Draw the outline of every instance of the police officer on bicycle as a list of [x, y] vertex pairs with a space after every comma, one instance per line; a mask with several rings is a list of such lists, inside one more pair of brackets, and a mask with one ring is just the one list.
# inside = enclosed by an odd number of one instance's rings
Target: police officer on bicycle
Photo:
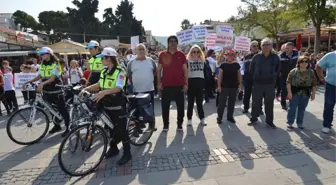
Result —
[[132, 159], [130, 148], [130, 139], [129, 134], [127, 129], [126, 106], [126, 101], [123, 90], [126, 82], [125, 71], [118, 65], [117, 56], [117, 52], [113, 48], [107, 47], [102, 52], [97, 58], [103, 58], [103, 64], [107, 67], [101, 71], [99, 81], [97, 83], [85, 88], [84, 90], [91, 91], [99, 91], [99, 93], [94, 96], [93, 101], [98, 102], [98, 107], [103, 108], [115, 126], [114, 131], [115, 139], [111, 141], [109, 150], [106, 154], [106, 158], [114, 157], [119, 154], [119, 150], [117, 144], [122, 140], [123, 148], [123, 154], [122, 158], [118, 161], [118, 165], [122, 165], [126, 163]]
[[88, 80], [87, 85], [91, 85], [97, 83], [99, 80], [100, 74], [103, 68], [102, 59], [103, 58], [98, 58], [97, 55], [99, 55], [101, 51], [101, 49], [98, 42], [93, 40], [91, 41], [90, 41], [86, 48], [89, 49], [90, 55], [92, 56], [89, 61], [90, 71], [91, 72], [89, 77]]
[[[56, 84], [62, 85], [61, 78], [62, 70], [59, 63], [59, 59], [56, 57], [51, 49], [47, 47], [43, 47], [38, 52], [42, 59], [42, 63], [38, 72], [38, 76], [31, 80], [25, 83], [26, 84], [35, 82], [40, 80], [42, 81], [38, 86], [36, 90], [39, 94], [42, 90], [44, 91], [43, 98], [45, 100], [51, 104], [55, 104], [57, 107], [57, 109], [62, 116], [66, 127], [66, 129], [61, 136], [64, 137], [69, 131], [69, 127], [68, 129], [70, 117], [65, 104], [65, 98], [60, 87], [56, 87]], [[53, 134], [62, 130], [59, 124], [54, 123], [54, 127], [49, 131], [49, 134]]]

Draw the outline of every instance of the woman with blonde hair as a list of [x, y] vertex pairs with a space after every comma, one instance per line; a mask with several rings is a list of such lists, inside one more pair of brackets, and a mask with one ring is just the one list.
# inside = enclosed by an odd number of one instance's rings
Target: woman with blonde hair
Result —
[[193, 45], [189, 51], [187, 55], [188, 65], [188, 77], [189, 75], [188, 82], [189, 86], [188, 87], [188, 102], [187, 115], [188, 121], [187, 125], [192, 127], [192, 119], [194, 103], [194, 102], [196, 98], [196, 102], [198, 114], [200, 120], [200, 124], [205, 126], [206, 124], [204, 120], [203, 99], [204, 95], [205, 81], [204, 75], [205, 71], [205, 57], [203, 52], [201, 48], [197, 45]]
[[70, 65], [69, 73], [70, 83], [73, 85], [71, 86], [75, 86], [79, 84], [82, 77], [83, 77], [83, 73], [80, 67], [79, 66], [78, 61], [74, 60], [71, 60]]

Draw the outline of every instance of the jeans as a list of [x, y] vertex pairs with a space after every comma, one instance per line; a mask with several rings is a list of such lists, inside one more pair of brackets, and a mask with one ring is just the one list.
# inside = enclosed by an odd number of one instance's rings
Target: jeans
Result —
[[222, 88], [222, 92], [219, 95], [219, 104], [217, 110], [217, 120], [220, 121], [222, 120], [223, 115], [225, 108], [226, 102], [228, 99], [227, 114], [227, 118], [233, 118], [234, 108], [238, 89], [236, 88]]
[[329, 128], [331, 128], [332, 123], [333, 119], [334, 107], [335, 107], [336, 99], [336, 86], [332, 85], [328, 83], [326, 83], [325, 88], [325, 94], [323, 118], [323, 126]]
[[162, 109], [162, 115], [164, 126], [164, 128], [169, 128], [169, 118], [170, 104], [172, 100], [175, 100], [177, 108], [177, 122], [178, 126], [182, 126], [183, 121], [184, 117], [184, 95], [183, 86], [165, 86], [164, 88], [163, 86], [161, 103]]
[[297, 111], [296, 121], [298, 126], [303, 126], [303, 119], [306, 107], [307, 107], [309, 100], [309, 96], [303, 96], [293, 95], [292, 98], [293, 99], [289, 101], [289, 106], [287, 116], [287, 122], [289, 125], [293, 125], [295, 118], [296, 113]]
[[265, 111], [266, 117], [266, 123], [269, 124], [273, 123], [274, 115], [273, 109], [274, 107], [274, 99], [275, 95], [274, 86], [276, 84], [254, 84], [252, 92], [252, 102], [251, 121], [253, 122], [257, 121], [261, 111], [262, 103], [262, 99], [264, 98]]

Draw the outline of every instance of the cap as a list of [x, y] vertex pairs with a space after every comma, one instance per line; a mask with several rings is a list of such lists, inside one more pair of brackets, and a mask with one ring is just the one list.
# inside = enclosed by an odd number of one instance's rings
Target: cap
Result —
[[102, 52], [100, 52], [102, 53], [96, 56], [98, 58], [102, 58], [106, 56], [117, 56], [117, 54], [116, 50], [110, 47], [105, 47], [107, 48], [104, 48]]
[[53, 54], [53, 50], [51, 48], [47, 47], [43, 47], [38, 51], [36, 52], [41, 55], [49, 53], [47, 54]]
[[236, 51], [232, 49], [228, 50], [227, 49], [227, 54], [236, 54]]
[[91, 40], [87, 46], [86, 49], [91, 49], [95, 47], [99, 47], [99, 43], [97, 41]]

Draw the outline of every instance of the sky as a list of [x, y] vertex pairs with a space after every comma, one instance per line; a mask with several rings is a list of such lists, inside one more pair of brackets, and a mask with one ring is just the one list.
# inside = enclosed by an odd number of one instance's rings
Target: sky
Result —
[[[202, 1], [194, 0], [129, 0], [134, 3], [134, 8], [133, 12], [138, 20], [142, 20], [145, 30], [152, 30], [152, 35], [159, 36], [166, 36], [174, 34], [180, 30], [182, 20], [186, 18], [192, 23], [198, 23], [198, 24], [206, 19], [210, 19], [216, 21], [223, 21], [233, 15], [237, 14], [237, 9], [241, 4], [241, 0], [232, 0], [228, 1], [220, 0], [206, 0]], [[50, 10], [56, 11], [61, 10], [66, 11], [66, 7], [74, 7], [71, 0], [0, 0], [1, 4], [0, 9], [0, 13], [13, 13], [17, 10], [21, 10], [31, 15], [37, 20], [39, 12]], [[105, 8], [113, 7], [113, 12], [121, 0], [99, 0], [99, 12], [95, 15], [102, 21], [102, 15]]]

